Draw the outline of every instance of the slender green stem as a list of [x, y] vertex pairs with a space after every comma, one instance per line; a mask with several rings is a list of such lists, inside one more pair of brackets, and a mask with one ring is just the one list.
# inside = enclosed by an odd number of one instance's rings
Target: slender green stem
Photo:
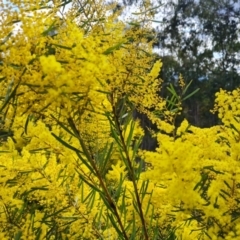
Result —
[[120, 139], [122, 144], [123, 150], [126, 155], [127, 165], [128, 163], [129, 169], [129, 173], [131, 176], [134, 188], [135, 196], [136, 196], [137, 204], [139, 209], [139, 213], [143, 228], [145, 239], [146, 240], [148, 240], [149, 239], [147, 231], [146, 223], [142, 209], [142, 205], [140, 199], [138, 191], [136, 178], [133, 165], [132, 165], [129, 154], [124, 138], [123, 134], [119, 120], [119, 115], [118, 117], [117, 111], [115, 105], [113, 101], [113, 96], [111, 100], [112, 104], [114, 117], [114, 121], [116, 125], [117, 130], [119, 134]]
[[129, 239], [125, 230], [120, 216], [117, 210], [117, 208], [116, 204], [112, 198], [108, 190], [100, 172], [94, 160], [91, 156], [91, 155], [88, 151], [81, 137], [79, 132], [76, 127], [72, 118], [69, 118], [68, 121], [72, 124], [70, 124], [73, 131], [75, 135], [78, 139], [80, 143], [80, 144], [84, 150], [84, 151], [86, 154], [86, 156], [90, 163], [99, 181], [100, 185], [102, 189], [105, 194], [105, 198], [115, 215], [119, 224], [121, 230], [125, 239], [126, 240], [128, 240]]

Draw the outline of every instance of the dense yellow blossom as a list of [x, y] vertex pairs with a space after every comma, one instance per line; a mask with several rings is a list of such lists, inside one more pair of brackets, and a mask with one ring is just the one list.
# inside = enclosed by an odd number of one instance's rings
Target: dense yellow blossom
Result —
[[[9, 139], [0, 139], [0, 239], [117, 239], [122, 234], [122, 239], [158, 239], [167, 237], [170, 231], [179, 239], [240, 239], [239, 205], [240, 165], [240, 133], [240, 88], [230, 92], [221, 89], [216, 95], [215, 109], [222, 123], [221, 125], [203, 129], [191, 126], [185, 118], [177, 129], [174, 120], [181, 109], [180, 100], [176, 104], [176, 112], [169, 108], [167, 101], [159, 96], [162, 80], [157, 78], [162, 65], [161, 61], [154, 62], [150, 43], [143, 37], [148, 31], [147, 26], [140, 28], [128, 27], [118, 19], [116, 13], [110, 14], [111, 8], [105, 7], [102, 1], [74, 1], [64, 15], [62, 1], [43, 1], [40, 6], [37, 1], [10, 1], [9, 5], [2, 2], [1, 25], [0, 38], [2, 42], [0, 46], [1, 76], [0, 90], [1, 98], [1, 130], [9, 131]], [[154, 135], [158, 143], [157, 151], [140, 151], [139, 148], [144, 132], [138, 120], [133, 120], [132, 113], [134, 109], [145, 114], [159, 129]], [[184, 92], [185, 84], [180, 75], [179, 84]], [[14, 31], [16, 21], [22, 24]], [[141, 11], [146, 13], [140, 20], [149, 15], [148, 11]], [[18, 11], [13, 11], [13, 6], [18, 7]], [[147, 3], [142, 7], [147, 8]]]

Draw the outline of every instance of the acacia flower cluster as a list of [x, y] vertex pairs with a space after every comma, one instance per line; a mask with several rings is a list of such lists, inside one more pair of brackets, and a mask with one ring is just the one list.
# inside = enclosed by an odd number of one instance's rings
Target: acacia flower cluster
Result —
[[[162, 64], [161, 61], [155, 61], [150, 42], [145, 39], [149, 31], [143, 20], [150, 16], [147, 2], [143, 7], [140, 25], [132, 21], [129, 28], [119, 20], [116, 12], [111, 12], [111, 7], [105, 7], [101, 0], [72, 1], [70, 8], [63, 14], [66, 3], [62, 0], [35, 2], [37, 1], [19, 1], [1, 2], [1, 7], [5, 10], [1, 17], [0, 46], [0, 110], [1, 132], [8, 133], [7, 136], [0, 134], [0, 239], [171, 239], [239, 239], [240, 235], [240, 172], [239, 168], [240, 152], [239, 144], [240, 138], [240, 89], [230, 92], [221, 90], [217, 93], [215, 107], [222, 124], [210, 128], [202, 129], [190, 125], [186, 118], [177, 129], [174, 122], [181, 109], [181, 102], [189, 86], [179, 76], [179, 85], [183, 93], [178, 97], [172, 85], [169, 89], [173, 96], [171, 102], [159, 96], [162, 80], [158, 79]], [[155, 152], [139, 150], [144, 133], [139, 120], [132, 117], [135, 110], [145, 114], [159, 129], [153, 134], [159, 144]], [[15, 23], [20, 23], [20, 29], [14, 32]], [[13, 11], [13, 6], [17, 7], [18, 11]]]

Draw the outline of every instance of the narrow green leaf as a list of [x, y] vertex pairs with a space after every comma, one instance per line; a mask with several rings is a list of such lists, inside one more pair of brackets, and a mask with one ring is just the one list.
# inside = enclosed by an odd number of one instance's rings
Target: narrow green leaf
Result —
[[96, 191], [91, 191], [93, 192], [92, 196], [89, 200], [87, 206], [90, 210], [91, 209], [93, 208], [96, 196], [96, 192], [98, 192], [94, 189]]
[[150, 195], [147, 205], [146, 212], [145, 210], [145, 215], [147, 215], [150, 207], [151, 205], [152, 193], [153, 195], [153, 189], [150, 194]]
[[56, 216], [60, 213], [64, 211], [69, 208], [70, 208], [70, 206], [66, 206], [68, 207], [65, 207], [51, 214], [47, 215], [44, 216], [43, 221], [47, 219], [48, 218], [55, 216]]
[[43, 34], [40, 35], [47, 36], [48, 36], [50, 32], [56, 29], [54, 26], [56, 22], [56, 20], [54, 21], [53, 22], [49, 27], [48, 29], [41, 33]]
[[56, 61], [62, 64], [68, 64], [69, 62], [70, 61], [62, 60], [58, 60]]
[[128, 150], [131, 148], [131, 144], [133, 137], [134, 130], [135, 124], [135, 123], [136, 122], [132, 121], [130, 126], [130, 130], [127, 137], [126, 146]]
[[111, 125], [111, 134], [112, 132], [111, 136], [113, 137], [117, 144], [119, 148], [122, 148], [122, 144], [120, 138], [119, 140], [119, 135], [113, 127]]
[[123, 176], [122, 172], [120, 175], [120, 180], [117, 187], [115, 194], [116, 201], [117, 203], [119, 199], [123, 190], [122, 191], [124, 181], [125, 179]]
[[136, 239], [136, 234], [137, 232], [136, 225], [135, 221], [136, 223], [135, 218], [135, 214], [133, 211], [133, 219], [131, 223], [132, 223], [132, 229], [130, 239], [132, 240]]
[[148, 20], [155, 23], [166, 23], [164, 21], [152, 20]]
[[39, 240], [41, 236], [42, 232], [42, 229], [40, 227], [37, 229], [36, 238], [35, 240]]
[[145, 14], [153, 10], [157, 9], [164, 4], [161, 4], [155, 7], [151, 8], [150, 8], [145, 11], [140, 12], [136, 13], [131, 13], [134, 15], [140, 15]]
[[49, 147], [45, 147], [47, 148], [43, 148], [33, 149], [29, 150], [30, 153], [37, 153], [43, 151], [45, 151], [51, 148]]
[[192, 80], [191, 80], [184, 89], [182, 93], [182, 95], [186, 95], [185, 94], [190, 86], [192, 82]]
[[10, 25], [21, 22], [21, 20], [13, 20], [9, 22], [8, 21], [7, 25]]
[[[122, 200], [120, 208], [120, 211], [121, 215], [124, 215], [124, 224], [126, 221], [126, 212], [127, 212], [125, 200], [126, 198], [126, 185], [122, 191], [122, 187], [121, 186], [122, 196]], [[120, 192], [116, 192], [116, 195], [119, 195], [120, 198]]]
[[24, 75], [27, 69], [26, 67], [25, 67], [22, 72], [20, 78], [20, 79], [13, 91], [12, 91], [10, 95], [7, 94], [7, 98], [6, 96], [5, 101], [0, 109], [0, 112], [4, 111], [3, 110], [7, 105], [12, 98], [15, 98], [16, 93], [19, 86], [20, 85], [22, 76]]
[[93, 189], [90, 189], [92, 190], [88, 193], [90, 194], [86, 194], [88, 195], [83, 199], [84, 195], [83, 193], [82, 199], [82, 203], [86, 203], [87, 205], [87, 201], [88, 201], [93, 197], [91, 196], [97, 192]]
[[27, 129], [30, 118], [30, 115], [28, 115], [28, 116], [25, 123], [24, 130], [24, 131], [27, 136]]
[[211, 240], [212, 240], [212, 238], [207, 231], [204, 231], [204, 234]]
[[174, 88], [172, 84], [170, 84], [170, 87], [167, 87], [167, 90], [172, 93], [172, 95], [176, 97], [176, 98], [180, 98], [179, 97]]
[[200, 180], [195, 186], [193, 189], [194, 191], [198, 189], [201, 185], [202, 181]]
[[[66, 173], [66, 168], [64, 167], [65, 168], [61, 168], [58, 173], [57, 178], [58, 181], [60, 178], [64, 178], [64, 177]], [[64, 176], [60, 175], [64, 172]], [[61, 187], [61, 184], [60, 185]]]
[[82, 153], [80, 150], [72, 146], [63, 140], [59, 137], [53, 133], [51, 133], [52, 136], [66, 147], [74, 151], [75, 152]]
[[69, 1], [65, 0], [63, 2], [63, 3], [58, 5], [57, 8], [62, 7], [64, 7], [68, 4], [72, 2], [72, 0], [67, 0]]
[[20, 64], [21, 65], [15, 64], [11, 64], [13, 63], [9, 64], [9, 66], [16, 70], [21, 70], [22, 69], [22, 65]]
[[128, 24], [133, 26], [140, 27], [142, 25], [138, 22], [127, 22]]
[[93, 189], [101, 194], [102, 194], [102, 191], [98, 188], [92, 183], [91, 183], [87, 180], [86, 179], [83, 175], [78, 172], [79, 174], [80, 179], [88, 185]]
[[4, 102], [1, 108], [0, 107], [0, 112], [4, 111], [3, 110], [14, 96], [16, 95], [17, 88], [19, 87], [19, 83], [10, 94], [11, 95], [7, 95], [7, 97], [6, 97]]
[[31, 190], [36, 191], [37, 190], [41, 190], [46, 191], [50, 189], [47, 187], [43, 187], [45, 186], [41, 187], [32, 187]]
[[184, 96], [183, 101], [189, 98], [195, 94], [201, 89], [199, 88], [195, 90], [191, 93], [185, 97]]
[[19, 231], [15, 234], [14, 239], [15, 240], [20, 240], [22, 235], [22, 231]]
[[119, 43], [114, 46], [109, 48], [102, 53], [105, 55], [109, 55], [109, 54], [114, 52], [115, 50], [119, 50], [121, 47], [125, 42], [120, 42], [122, 43]]
[[142, 82], [143, 84], [146, 80], [142, 77], [139, 75], [134, 75], [143, 81]]
[[72, 47], [68, 47], [63, 45], [57, 44], [52, 43], [51, 45], [64, 49], [68, 50], [72, 50]]
[[[236, 117], [234, 117], [234, 120], [238, 123], [239, 123], [239, 119]], [[238, 117], [239, 117], [239, 116], [238, 115]]]
[[231, 190], [232, 189], [230, 185], [224, 180], [225, 185]]
[[10, 38], [12, 36], [12, 32], [11, 32], [1, 41], [0, 46], [5, 44]]
[[79, 131], [78, 131], [72, 118], [71, 117], [67, 119], [67, 120], [69, 124], [69, 125], [73, 131], [75, 135], [75, 137], [79, 137], [80, 133], [79, 135]]
[[235, 130], [238, 134], [240, 134], [240, 130], [239, 130], [232, 124], [230, 124], [230, 127]]
[[220, 191], [229, 197], [231, 197], [231, 195], [226, 191], [222, 189]]
[[84, 142], [80, 136], [78, 138], [82, 148], [84, 154], [91, 164], [93, 166], [94, 165], [92, 156], [90, 154]]
[[117, 225], [115, 220], [114, 220], [113, 216], [109, 214], [108, 216], [113, 226], [118, 233], [119, 237], [123, 238], [124, 237], [122, 232]]
[[166, 102], [170, 105], [166, 106], [171, 109], [170, 110], [174, 107], [175, 107], [177, 103], [177, 99], [173, 97], [173, 100], [166, 100]]
[[86, 166], [87, 166], [90, 171], [90, 172], [95, 174], [95, 170], [92, 168], [91, 163], [91, 161], [89, 164], [88, 160], [83, 157], [79, 152], [76, 152], [77, 155], [81, 161], [81, 165], [82, 163]]
[[225, 197], [224, 195], [220, 193], [219, 195], [225, 200], [227, 201], [226, 195]]
[[135, 199], [133, 199], [133, 204], [134, 208], [140, 217], [140, 213], [139, 209], [138, 204], [137, 204]]
[[107, 164], [110, 160], [112, 154], [113, 148], [113, 143], [110, 143], [110, 147], [108, 149], [108, 144], [105, 146], [104, 151], [102, 158], [102, 161], [100, 161], [100, 171], [103, 176], [106, 172], [106, 168]]
[[96, 214], [94, 221], [96, 219], [95, 223], [98, 225], [102, 224], [101, 223], [100, 219], [101, 221], [101, 217], [102, 219], [104, 205], [101, 205], [103, 206], [99, 206], [102, 207], [99, 209], [101, 210], [97, 212], [99, 213]]
[[114, 209], [115, 211], [115, 205], [111, 205], [113, 204], [109, 202], [107, 198], [106, 200], [106, 197], [104, 193], [100, 193], [101, 198], [103, 201], [108, 210], [112, 212], [114, 215], [115, 213]]
[[[154, 208], [152, 205], [152, 213], [150, 214], [151, 218], [149, 226], [151, 228], [153, 226], [154, 214], [155, 216], [154, 212]], [[153, 239], [157, 239], [155, 237], [155, 235]], [[155, 233], [156, 235], [156, 232]]]
[[57, 119], [54, 115], [50, 114], [51, 117], [56, 121], [58, 125], [71, 135], [75, 137], [75, 134], [70, 131], [62, 122]]
[[[109, 92], [101, 90], [96, 90], [96, 92], [98, 92], [106, 94], [111, 94], [111, 92]], [[0, 80], [1, 80], [1, 79], [0, 78]]]

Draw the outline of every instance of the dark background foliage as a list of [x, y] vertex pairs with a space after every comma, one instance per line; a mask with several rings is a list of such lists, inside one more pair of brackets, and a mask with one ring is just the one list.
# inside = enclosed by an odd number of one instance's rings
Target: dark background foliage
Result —
[[[201, 88], [199, 92], [183, 103], [183, 112], [176, 124], [179, 124], [181, 119], [187, 118], [190, 123], [196, 126], [203, 127], [209, 127], [220, 123], [217, 115], [210, 112], [214, 105], [215, 93], [221, 88], [225, 89], [230, 91], [240, 86], [240, 66], [240, 2], [236, 0], [162, 0], [155, 3], [161, 7], [156, 9], [156, 14], [153, 32], [157, 39], [153, 46], [156, 52], [156, 58], [162, 58], [163, 66], [160, 76], [164, 81], [161, 96], [168, 96], [167, 86], [171, 83], [178, 89], [177, 80], [180, 72], [187, 83], [193, 81], [189, 90], [192, 91], [197, 88]], [[154, 142], [149, 136], [144, 138], [143, 148], [153, 150], [154, 148]], [[137, 114], [142, 121], [142, 125], [146, 131], [148, 127], [155, 127], [143, 115]], [[124, 0], [119, 4], [128, 5], [141, 4], [141, 0]]]

